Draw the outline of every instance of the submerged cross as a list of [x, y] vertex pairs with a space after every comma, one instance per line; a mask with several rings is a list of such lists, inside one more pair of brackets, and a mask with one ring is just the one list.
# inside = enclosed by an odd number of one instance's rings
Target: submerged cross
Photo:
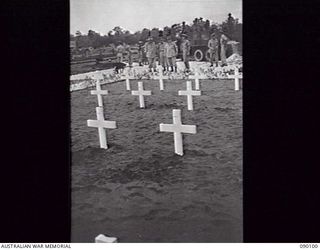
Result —
[[87, 120], [87, 126], [91, 127], [95, 127], [98, 128], [99, 135], [100, 147], [103, 148], [107, 149], [108, 148], [107, 143], [106, 130], [107, 128], [111, 129], [115, 129], [116, 127], [116, 122], [114, 121], [108, 121], [104, 120], [103, 108], [101, 107], [96, 107], [97, 120]]
[[93, 95], [97, 95], [98, 99], [98, 106], [103, 107], [103, 102], [102, 95], [106, 95], [108, 94], [108, 90], [102, 90], [101, 88], [100, 81], [98, 78], [96, 81], [96, 90], [91, 90], [90, 94], [91, 93]]
[[139, 97], [140, 108], [145, 108], [144, 95], [151, 95], [151, 91], [144, 90], [143, 86], [143, 82], [138, 82], [138, 90], [136, 91], [132, 91], [132, 95], [138, 95]]
[[240, 89], [239, 79], [242, 79], [242, 75], [239, 74], [239, 70], [238, 67], [234, 66], [236, 67], [234, 68], [235, 74], [233, 75], [229, 75], [230, 80], [231, 79], [234, 79], [235, 81], [235, 89], [236, 91]]
[[192, 85], [191, 81], [187, 81], [186, 83], [187, 89], [185, 90], [181, 90], [177, 93], [180, 95], [185, 95], [187, 96], [188, 110], [193, 110], [193, 96], [199, 96], [201, 95], [201, 91], [198, 91], [192, 90]]
[[173, 124], [165, 124], [161, 123], [160, 126], [160, 132], [173, 132], [174, 134], [174, 143], [175, 153], [182, 156], [183, 154], [183, 142], [182, 133], [185, 133], [196, 134], [196, 125], [186, 125], [182, 124], [181, 119], [181, 110], [177, 109], [173, 109]]

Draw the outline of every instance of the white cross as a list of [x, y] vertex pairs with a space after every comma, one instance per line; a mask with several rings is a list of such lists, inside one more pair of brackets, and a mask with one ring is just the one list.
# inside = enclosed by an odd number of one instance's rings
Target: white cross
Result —
[[91, 93], [93, 95], [97, 95], [98, 99], [98, 106], [103, 107], [103, 102], [102, 95], [106, 95], [108, 94], [108, 90], [102, 90], [101, 88], [100, 81], [98, 78], [96, 81], [96, 90], [91, 90], [90, 94]]
[[143, 82], [138, 82], [138, 91], [132, 91], [132, 95], [138, 95], [139, 97], [140, 108], [145, 108], [144, 95], [151, 95], [151, 91], [148, 91], [144, 90], [143, 86]]
[[129, 91], [131, 90], [130, 81], [129, 73], [129, 69], [126, 69], [125, 72], [125, 78], [124, 78], [126, 81], [126, 90]]
[[235, 74], [233, 75], [229, 75], [230, 80], [231, 79], [235, 79], [235, 89], [237, 92], [240, 88], [239, 79], [242, 79], [242, 75], [239, 75], [239, 71], [238, 67], [236, 67], [234, 68]]
[[187, 78], [191, 79], [195, 79], [195, 88], [196, 90], [200, 90], [200, 79], [207, 79], [207, 77], [201, 76], [200, 75], [198, 70], [196, 68], [195, 73], [195, 75], [189, 75], [189, 77]]
[[159, 79], [160, 89], [160, 90], [164, 90], [164, 86], [163, 79], [168, 79], [168, 76], [163, 76], [163, 67], [161, 66], [159, 66], [159, 76], [155, 76], [154, 79]]
[[107, 143], [106, 132], [106, 128], [113, 129], [117, 128], [116, 126], [116, 122], [114, 121], [108, 121], [104, 120], [103, 107], [96, 107], [97, 120], [87, 120], [87, 126], [92, 127], [97, 127], [98, 129], [99, 135], [100, 147], [106, 149], [108, 148]]
[[201, 91], [198, 91], [192, 90], [192, 85], [191, 81], [188, 81], [186, 82], [187, 90], [181, 90], [177, 93], [180, 95], [187, 95], [188, 110], [193, 110], [193, 96], [192, 98], [193, 94], [195, 96], [199, 96], [201, 95]]
[[126, 78], [126, 90], [130, 91], [131, 89], [130, 85], [130, 81], [129, 78]]
[[160, 132], [173, 132], [174, 134], [174, 141], [175, 153], [182, 156], [183, 154], [183, 144], [182, 133], [185, 133], [196, 134], [196, 125], [186, 125], [182, 124], [181, 119], [181, 110], [177, 109], [173, 109], [173, 124], [165, 124], [161, 123], [160, 126]]

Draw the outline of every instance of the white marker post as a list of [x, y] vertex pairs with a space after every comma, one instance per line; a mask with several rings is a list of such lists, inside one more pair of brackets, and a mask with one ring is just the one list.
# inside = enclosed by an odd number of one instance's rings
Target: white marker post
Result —
[[126, 90], [130, 91], [131, 89], [130, 85], [130, 81], [129, 78], [126, 78]]
[[186, 82], [187, 90], [181, 90], [177, 93], [180, 95], [187, 95], [188, 110], [193, 110], [193, 96], [199, 96], [201, 95], [201, 91], [198, 91], [192, 90], [192, 85], [191, 81], [188, 81]]
[[98, 106], [103, 107], [103, 102], [102, 95], [106, 95], [108, 94], [108, 90], [102, 90], [101, 88], [100, 81], [98, 78], [96, 81], [96, 90], [92, 90], [90, 93], [93, 95], [97, 95], [98, 101]]
[[107, 144], [106, 131], [107, 128], [112, 129], [118, 128], [116, 126], [116, 122], [114, 121], [108, 121], [104, 120], [103, 108], [101, 107], [96, 107], [97, 120], [87, 120], [87, 126], [92, 127], [97, 127], [98, 129], [99, 135], [100, 147], [106, 149], [108, 148]]
[[140, 108], [145, 108], [144, 95], [151, 95], [151, 91], [147, 91], [143, 89], [143, 82], [138, 82], [138, 91], [132, 91], [132, 95], [138, 95], [139, 97]]
[[174, 141], [175, 153], [181, 156], [183, 155], [183, 142], [182, 133], [185, 133], [196, 134], [196, 125], [186, 125], [182, 124], [181, 119], [181, 110], [177, 109], [173, 109], [173, 124], [165, 124], [161, 123], [160, 126], [160, 132], [173, 132], [174, 134]]
[[235, 81], [235, 89], [236, 91], [240, 90], [240, 89], [239, 79], [242, 79], [242, 75], [239, 75], [239, 71], [238, 67], [235, 67], [234, 72], [235, 70], [235, 74], [234, 75], [230, 75], [229, 77], [230, 79], [234, 79]]

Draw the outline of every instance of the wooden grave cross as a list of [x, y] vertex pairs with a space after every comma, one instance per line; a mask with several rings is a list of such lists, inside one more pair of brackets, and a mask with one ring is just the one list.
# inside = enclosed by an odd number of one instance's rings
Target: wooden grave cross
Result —
[[173, 124], [165, 124], [161, 123], [160, 126], [160, 132], [173, 132], [174, 134], [174, 143], [175, 153], [181, 156], [183, 155], [183, 142], [182, 133], [185, 133], [196, 134], [196, 125], [188, 125], [182, 124], [181, 119], [181, 110], [179, 109], [173, 109]]
[[132, 95], [138, 95], [139, 97], [140, 108], [145, 108], [144, 96], [147, 95], [151, 95], [151, 91], [144, 90], [143, 86], [143, 82], [138, 82], [138, 90], [136, 91], [131, 91]]
[[185, 95], [187, 96], [188, 110], [193, 110], [193, 96], [199, 96], [201, 95], [201, 91], [192, 90], [192, 85], [191, 81], [187, 81], [186, 84], [187, 89], [185, 90], [181, 90], [177, 93], [180, 95]]
[[87, 126], [91, 127], [95, 127], [98, 128], [99, 135], [100, 147], [106, 149], [108, 148], [107, 144], [106, 129], [113, 129], [117, 128], [116, 126], [116, 122], [114, 121], [107, 121], [104, 119], [103, 108], [104, 107], [96, 107], [97, 120], [87, 120]]
[[103, 107], [103, 102], [102, 95], [106, 95], [108, 94], [108, 90], [102, 90], [101, 88], [100, 79], [97, 79], [96, 82], [96, 90], [91, 90], [90, 94], [91, 93], [93, 95], [97, 95], [98, 99], [98, 106]]

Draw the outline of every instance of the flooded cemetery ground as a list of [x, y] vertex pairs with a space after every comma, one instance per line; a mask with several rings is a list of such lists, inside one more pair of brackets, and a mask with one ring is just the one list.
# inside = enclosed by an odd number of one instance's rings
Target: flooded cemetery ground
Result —
[[[178, 90], [186, 89], [185, 80], [165, 81], [165, 91], [159, 91], [159, 81], [144, 80], [144, 90], [152, 90], [152, 96], [145, 96], [146, 109], [140, 109], [138, 97], [125, 90], [125, 81], [103, 85], [101, 89], [109, 89], [109, 95], [103, 96], [105, 120], [117, 121], [117, 129], [107, 129], [108, 150], [99, 148], [98, 128], [87, 127], [87, 119], [96, 119], [97, 96], [91, 95], [88, 89], [71, 92], [72, 175], [72, 242], [94, 242], [94, 238], [99, 234], [117, 237], [120, 242], [242, 242], [242, 91], [234, 91], [234, 80], [201, 80], [202, 95], [193, 97], [194, 111], [187, 111], [187, 96], [178, 96]], [[172, 124], [172, 109], [182, 109], [182, 124], [197, 125], [197, 134], [183, 134], [184, 156], [174, 155], [174, 146], [173, 133], [159, 132], [159, 123]], [[131, 89], [137, 90], [137, 81], [131, 81]]]

